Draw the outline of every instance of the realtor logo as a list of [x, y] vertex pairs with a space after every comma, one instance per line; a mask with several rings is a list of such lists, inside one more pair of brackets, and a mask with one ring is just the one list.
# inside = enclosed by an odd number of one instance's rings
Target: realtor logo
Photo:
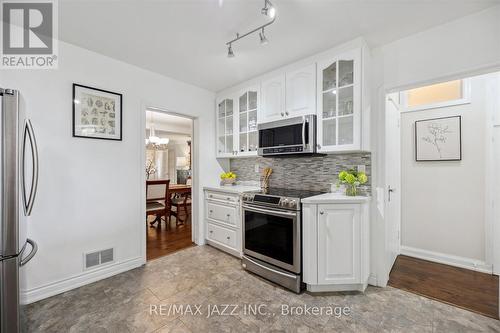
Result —
[[57, 68], [57, 0], [37, 0], [25, 1], [1, 0], [2, 34], [1, 32], [2, 43], [0, 68], [31, 69], [40, 68], [44, 69]]

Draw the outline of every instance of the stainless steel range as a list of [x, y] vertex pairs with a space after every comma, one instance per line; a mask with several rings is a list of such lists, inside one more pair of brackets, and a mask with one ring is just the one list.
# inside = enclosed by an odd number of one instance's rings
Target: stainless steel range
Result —
[[320, 194], [322, 192], [302, 191], [283, 189], [271, 189], [265, 192], [243, 194], [243, 252], [242, 265], [245, 269], [292, 290], [298, 294], [301, 289], [301, 273], [302, 269], [301, 252], [302, 239], [301, 238], [302, 209], [301, 199]]

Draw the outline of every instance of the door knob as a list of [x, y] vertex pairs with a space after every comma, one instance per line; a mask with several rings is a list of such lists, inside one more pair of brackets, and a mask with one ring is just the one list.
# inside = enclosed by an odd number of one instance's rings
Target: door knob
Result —
[[323, 215], [325, 213], [322, 211], [320, 211], [320, 215]]

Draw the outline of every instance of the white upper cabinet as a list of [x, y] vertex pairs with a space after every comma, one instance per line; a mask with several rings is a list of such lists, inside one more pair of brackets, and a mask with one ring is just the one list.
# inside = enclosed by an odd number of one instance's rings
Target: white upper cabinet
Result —
[[260, 100], [259, 86], [255, 86], [242, 90], [238, 95], [238, 112], [236, 129], [237, 135], [234, 137], [237, 142], [237, 149], [236, 156], [252, 156], [257, 155], [258, 141], [257, 123]]
[[236, 99], [230, 95], [219, 99], [217, 103], [217, 127], [216, 131], [217, 135], [217, 157], [231, 157], [235, 155], [236, 148], [235, 147], [234, 133], [235, 125], [235, 114], [237, 117], [236, 108]]
[[217, 103], [217, 158], [223, 158], [245, 156], [257, 156], [258, 140], [257, 123], [260, 101], [260, 87], [257, 85], [243, 89], [236, 93], [221, 95]]
[[259, 118], [259, 123], [277, 120], [285, 117], [285, 74], [280, 75], [262, 82], [261, 85], [261, 110]]
[[259, 118], [259, 123], [264, 123], [290, 117], [312, 114], [316, 114], [316, 67], [314, 63], [296, 70], [292, 70], [280, 75], [264, 81], [261, 83], [262, 101], [261, 115]]
[[366, 75], [370, 60], [369, 51], [364, 41], [359, 39], [307, 59], [262, 77], [260, 83], [254, 79], [236, 88], [231, 88], [217, 96], [217, 158], [252, 156], [257, 155], [258, 137], [257, 124], [311, 114], [317, 114], [317, 140], [318, 152], [323, 153], [370, 151], [370, 111]]
[[316, 114], [316, 67], [314, 63], [303, 68], [286, 73], [286, 109], [285, 116], [298, 116], [310, 114]]
[[362, 84], [361, 79], [361, 49], [358, 49], [342, 54], [335, 58], [318, 62], [317, 74], [318, 136], [319, 152], [350, 151], [361, 150], [361, 88]]

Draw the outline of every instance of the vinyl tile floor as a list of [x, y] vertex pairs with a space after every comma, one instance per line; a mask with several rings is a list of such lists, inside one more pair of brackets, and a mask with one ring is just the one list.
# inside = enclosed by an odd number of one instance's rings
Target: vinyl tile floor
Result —
[[296, 295], [242, 270], [239, 260], [209, 246], [199, 246], [188, 248], [149, 262], [144, 266], [118, 275], [29, 305], [27, 311], [29, 332], [239, 332], [454, 332], [500, 332], [500, 321], [390, 287], [384, 288], [368, 287], [365, 293], [354, 292], [313, 295], [306, 293]]

